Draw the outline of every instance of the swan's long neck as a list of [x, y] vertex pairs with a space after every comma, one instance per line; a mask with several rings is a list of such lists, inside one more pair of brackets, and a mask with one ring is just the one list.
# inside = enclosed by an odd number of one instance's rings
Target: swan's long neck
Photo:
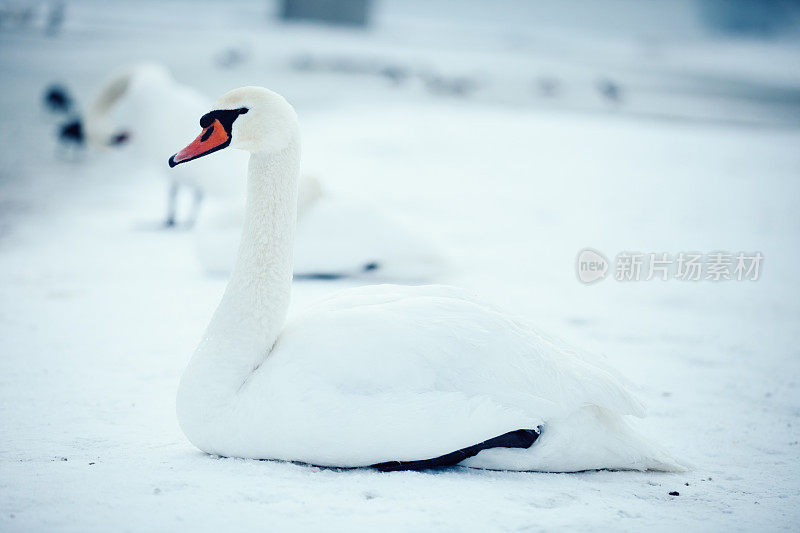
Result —
[[216, 396], [218, 401], [222, 401], [224, 396], [236, 393], [269, 353], [283, 326], [290, 300], [292, 273], [292, 257], [297, 205], [297, 177], [299, 170], [299, 143], [295, 140], [279, 153], [252, 153], [249, 163], [246, 212], [238, 258], [225, 293], [183, 378], [181, 387], [204, 389], [204, 396]]

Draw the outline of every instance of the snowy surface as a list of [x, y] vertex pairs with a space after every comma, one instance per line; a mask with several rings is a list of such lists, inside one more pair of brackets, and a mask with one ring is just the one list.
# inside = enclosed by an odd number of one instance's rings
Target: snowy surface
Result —
[[[7, 29], [0, 33], [0, 475], [0, 530], [133, 531], [308, 530], [537, 530], [557, 527], [674, 530], [793, 530], [800, 521], [800, 282], [797, 273], [800, 262], [800, 130], [796, 96], [800, 83], [798, 43], [707, 42], [688, 21], [673, 42], [660, 35], [657, 55], [633, 33], [595, 41], [583, 30], [527, 32], [524, 18], [485, 17], [472, 3], [449, 25], [441, 18], [419, 22], [420, 4], [386, 4], [387, 15], [368, 33], [300, 25], [283, 27], [267, 20], [262, 2], [235, 4], [70, 2], [64, 32], [51, 39], [32, 29]], [[39, 108], [44, 85], [61, 79], [83, 100], [115, 66], [140, 59], [162, 60], [182, 80], [213, 96], [241, 84], [261, 84], [280, 91], [296, 105], [304, 137], [304, 167], [338, 193], [389, 207], [442, 248], [453, 268], [443, 281], [464, 286], [574, 343], [603, 354], [634, 383], [651, 410], [641, 429], [696, 468], [687, 474], [592, 472], [568, 475], [492, 472], [456, 468], [435, 472], [385, 474], [365, 470], [339, 471], [277, 462], [224, 459], [201, 454], [185, 440], [175, 422], [174, 397], [179, 377], [224, 288], [224, 280], [206, 277], [197, 261], [191, 232], [158, 230], [166, 197], [160, 169], [140, 169], [125, 153], [71, 155], [58, 150], [52, 134], [57, 122]], [[603, 282], [586, 287], [575, 279], [574, 258], [587, 245], [603, 252], [761, 251], [766, 259], [757, 282]], [[381, 76], [297, 68], [297, 57], [348, 57], [480, 78], [481, 87], [465, 97], [438, 93], [419, 76], [397, 87]], [[606, 106], [593, 92], [594, 79], [610, 72], [632, 89], [628, 101]], [[570, 97], [550, 103], [526, 92], [542, 70], [562, 80]], [[293, 306], [299, 308], [347, 282], [296, 282]], [[214, 60], [227, 46], [245, 50], [245, 62], [223, 70]], [[180, 147], [164, 147], [165, 159]]]

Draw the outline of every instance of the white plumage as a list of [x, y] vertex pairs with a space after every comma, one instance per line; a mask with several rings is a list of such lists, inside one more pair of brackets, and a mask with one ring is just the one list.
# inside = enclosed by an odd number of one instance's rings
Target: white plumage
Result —
[[407, 287], [380, 285], [347, 290], [323, 300], [284, 324], [291, 288], [291, 257], [297, 196], [296, 183], [299, 165], [298, 130], [293, 110], [280, 96], [259, 87], [233, 90], [215, 103], [215, 109], [248, 109], [231, 124], [232, 145], [251, 152], [248, 183], [248, 204], [239, 256], [224, 297], [182, 379], [178, 395], [178, 414], [181, 427], [192, 443], [206, 452], [229, 456], [300, 461], [320, 465], [355, 467], [390, 461], [407, 461], [434, 458], [514, 430], [542, 428], [542, 436], [528, 449], [493, 448], [463, 462], [474, 467], [521, 470], [572, 471], [598, 468], [680, 470], [682, 466], [629, 427], [625, 417], [644, 415], [643, 407], [608, 369], [458, 289], [444, 286]]

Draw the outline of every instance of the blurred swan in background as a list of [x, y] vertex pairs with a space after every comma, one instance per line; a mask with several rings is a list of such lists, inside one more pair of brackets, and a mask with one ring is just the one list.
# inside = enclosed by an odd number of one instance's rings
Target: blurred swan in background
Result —
[[[414, 282], [429, 281], [437, 278], [447, 270], [447, 263], [434, 244], [421, 235], [413, 232], [389, 214], [363, 202], [353, 201], [328, 193], [317, 179], [308, 175], [301, 175], [299, 179], [297, 223], [294, 253], [294, 279], [326, 279], [357, 278]], [[241, 202], [208, 201], [195, 229], [196, 247], [200, 263], [207, 272], [214, 275], [228, 275], [233, 268], [240, 240], [245, 211]]]
[[300, 156], [298, 123], [293, 108], [279, 95], [261, 87], [245, 87], [225, 93], [201, 120], [202, 131], [195, 141], [169, 159], [172, 168], [230, 146], [250, 153], [246, 215], [236, 264], [223, 297], [182, 378], [177, 397], [178, 422], [188, 439], [203, 452], [231, 457], [290, 460], [319, 465], [346, 467], [370, 466], [385, 470], [420, 469], [460, 464], [489, 469], [556, 471], [578, 471], [592, 469], [683, 470], [678, 463], [627, 425], [626, 415], [644, 416], [644, 408], [608, 370], [456, 288], [436, 285], [422, 286], [373, 285], [340, 291], [286, 322], [290, 298]]
[[[190, 134], [197, 118], [208, 109], [209, 99], [191, 87], [178, 83], [164, 66], [156, 63], [146, 62], [129, 66], [113, 74], [101, 87], [89, 105], [84, 120], [87, 139], [92, 146], [101, 148], [128, 145], [139, 163], [163, 171], [165, 150]], [[173, 227], [178, 222], [177, 203], [180, 189], [188, 189], [193, 197], [191, 212], [186, 218], [186, 224], [190, 226], [196, 221], [204, 196], [234, 199], [244, 197], [244, 187], [237, 175], [246, 168], [246, 158], [238, 154], [222, 154], [220, 161], [201, 161], [196, 167], [166, 174], [169, 186], [164, 226]]]

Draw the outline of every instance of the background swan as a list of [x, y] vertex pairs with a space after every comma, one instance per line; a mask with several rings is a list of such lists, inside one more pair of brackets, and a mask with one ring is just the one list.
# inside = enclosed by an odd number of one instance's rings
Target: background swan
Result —
[[[297, 224], [294, 252], [294, 279], [328, 279], [351, 278], [415, 282], [435, 279], [448, 269], [443, 256], [425, 236], [411, 231], [385, 211], [381, 211], [364, 201], [358, 202], [327, 193], [315, 178], [301, 174], [299, 185]], [[196, 248], [201, 265], [210, 274], [229, 275], [234, 265], [245, 215], [241, 202], [212, 201], [205, 204], [203, 216], [198, 220], [195, 232]]]
[[230, 145], [249, 152], [247, 212], [237, 262], [225, 293], [180, 383], [177, 400], [178, 421], [191, 442], [205, 452], [227, 456], [292, 460], [321, 465], [353, 467], [398, 461], [427, 461], [519, 430], [533, 436], [526, 446], [491, 448], [464, 462], [469, 466], [518, 470], [574, 471], [598, 468], [680, 470], [680, 465], [629, 427], [625, 415], [643, 416], [643, 408], [610, 372], [458, 289], [442, 286], [405, 287], [382, 285], [346, 290], [317, 304], [284, 325], [291, 293], [292, 253], [297, 205], [297, 179], [300, 162], [298, 125], [294, 110], [281, 96], [262, 88], [244, 87], [225, 94], [201, 120], [202, 134], [170, 159], [170, 167], [188, 162]]
[[163, 173], [163, 147], [182, 142], [192, 131], [197, 119], [208, 106], [209, 100], [193, 88], [177, 82], [163, 65], [146, 62], [129, 66], [115, 73], [104, 83], [93, 98], [86, 112], [85, 125], [88, 140], [95, 147], [105, 147], [122, 144], [129, 145], [138, 164], [164, 174], [169, 184], [166, 213], [164, 223], [169, 228], [177, 223], [177, 198], [181, 188], [190, 191], [193, 197], [192, 211], [186, 217], [187, 224], [192, 225], [198, 216], [200, 205], [204, 197], [236, 199], [243, 197], [244, 193], [240, 180], [226, 178], [244, 172], [247, 157], [231, 151], [222, 155], [220, 159], [199, 161], [196, 168], [183, 168], [171, 173]]

